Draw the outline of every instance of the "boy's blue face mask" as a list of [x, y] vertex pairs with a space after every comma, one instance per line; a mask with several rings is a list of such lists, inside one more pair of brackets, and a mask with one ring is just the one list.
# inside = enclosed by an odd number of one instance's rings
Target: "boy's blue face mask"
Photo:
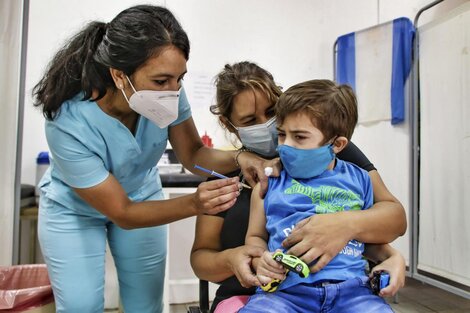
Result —
[[317, 148], [309, 149], [300, 149], [285, 145], [279, 145], [277, 149], [284, 168], [291, 177], [300, 179], [313, 178], [323, 173], [331, 162], [335, 157], [333, 150], [333, 143]]

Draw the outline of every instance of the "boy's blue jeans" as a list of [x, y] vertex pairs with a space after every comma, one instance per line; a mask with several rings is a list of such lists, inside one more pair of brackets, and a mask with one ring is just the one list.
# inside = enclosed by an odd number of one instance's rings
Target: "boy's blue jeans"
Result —
[[247, 304], [239, 311], [240, 313], [255, 312], [265, 313], [269, 312], [284, 313], [282, 312], [290, 313], [294, 312], [303, 313], [310, 313], [314, 312], [319, 313], [387, 313], [393, 311], [384, 299], [374, 294], [369, 286], [367, 277], [351, 279], [343, 282], [315, 287], [313, 285], [303, 284], [294, 286], [285, 290], [268, 293], [261, 291], [252, 296]]

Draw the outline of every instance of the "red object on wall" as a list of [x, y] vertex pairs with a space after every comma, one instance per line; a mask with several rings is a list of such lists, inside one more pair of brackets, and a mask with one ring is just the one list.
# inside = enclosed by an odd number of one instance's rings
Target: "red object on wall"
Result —
[[207, 135], [207, 132], [205, 132], [205, 133], [201, 138], [204, 145], [211, 148], [213, 147], [212, 141], [211, 137]]

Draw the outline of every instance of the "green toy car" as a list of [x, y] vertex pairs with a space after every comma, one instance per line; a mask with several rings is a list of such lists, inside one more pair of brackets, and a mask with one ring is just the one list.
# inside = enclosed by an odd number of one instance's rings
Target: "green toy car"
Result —
[[[286, 273], [287, 275], [290, 270], [296, 273], [302, 278], [306, 278], [310, 273], [310, 268], [301, 260], [297, 256], [285, 254], [279, 251], [278, 251], [273, 254], [273, 259], [277, 262], [281, 264], [287, 270]], [[261, 286], [262, 290], [266, 292], [272, 292], [276, 291], [278, 287], [282, 282], [282, 281], [278, 279], [274, 279], [269, 283]]]
[[277, 262], [284, 266], [285, 268], [298, 274], [301, 278], [305, 278], [306, 277], [310, 274], [310, 270], [307, 264], [306, 264], [296, 256], [292, 255], [285, 254], [280, 251], [278, 251], [273, 254], [273, 259]]

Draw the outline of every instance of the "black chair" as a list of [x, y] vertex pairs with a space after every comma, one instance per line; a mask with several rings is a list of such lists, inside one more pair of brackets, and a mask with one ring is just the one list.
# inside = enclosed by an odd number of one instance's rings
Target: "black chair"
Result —
[[188, 313], [209, 313], [209, 286], [208, 281], [204, 280], [200, 280], [199, 283], [199, 306], [192, 306], [188, 307]]

